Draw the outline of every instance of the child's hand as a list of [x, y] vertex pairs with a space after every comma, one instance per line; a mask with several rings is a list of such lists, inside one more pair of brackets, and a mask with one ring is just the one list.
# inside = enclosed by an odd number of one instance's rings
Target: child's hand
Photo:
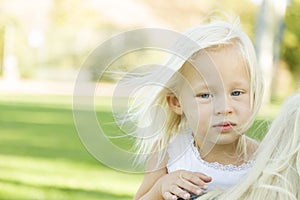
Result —
[[197, 195], [201, 194], [203, 190], [207, 190], [207, 185], [206, 183], [211, 181], [211, 177], [206, 176], [206, 175], [201, 173], [182, 170], [178, 170], [164, 176], [159, 180], [160, 182], [160, 191], [163, 198], [167, 200], [175, 200], [180, 197], [184, 199], [188, 199], [191, 197], [190, 196], [189, 192], [193, 193]]

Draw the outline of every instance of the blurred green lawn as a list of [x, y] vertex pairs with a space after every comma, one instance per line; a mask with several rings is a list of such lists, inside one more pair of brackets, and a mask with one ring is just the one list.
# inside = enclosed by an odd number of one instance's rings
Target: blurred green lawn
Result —
[[[71, 106], [72, 99], [70, 97], [24, 96], [20, 97], [16, 96], [6, 97], [1, 96], [0, 102], [0, 199], [67, 199], [110, 200], [114, 199], [127, 200], [132, 199], [133, 195], [141, 182], [142, 176], [124, 173], [113, 170], [103, 165], [89, 154], [80, 141], [74, 126]], [[103, 118], [104, 114], [100, 112], [97, 114]], [[106, 108], [104, 104], [101, 108]]]
[[[100, 200], [128, 200], [132, 198], [142, 179], [142, 175], [127, 174], [113, 170], [103, 165], [89, 154], [80, 141], [74, 126], [72, 112], [72, 97], [64, 96], [0, 96], [0, 103], [0, 199], [65, 199], [80, 200], [84, 199], [91, 200], [95, 199]], [[261, 138], [267, 127], [267, 123], [257, 120], [254, 127], [251, 128], [250, 135], [255, 132], [255, 138]], [[98, 117], [109, 122], [112, 119], [110, 114], [107, 110], [108, 106], [107, 101], [103, 101], [97, 108], [99, 110]]]

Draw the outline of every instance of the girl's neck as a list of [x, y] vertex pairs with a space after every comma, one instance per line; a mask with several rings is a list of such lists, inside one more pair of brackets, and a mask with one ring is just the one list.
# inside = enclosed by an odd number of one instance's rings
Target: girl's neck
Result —
[[202, 159], [208, 162], [217, 162], [224, 165], [232, 164], [237, 166], [242, 164], [246, 161], [243, 160], [241, 155], [237, 153], [237, 146], [238, 140], [233, 143], [227, 144], [215, 144], [209, 143], [201, 145], [200, 149], [196, 142], [195, 145], [197, 148]]

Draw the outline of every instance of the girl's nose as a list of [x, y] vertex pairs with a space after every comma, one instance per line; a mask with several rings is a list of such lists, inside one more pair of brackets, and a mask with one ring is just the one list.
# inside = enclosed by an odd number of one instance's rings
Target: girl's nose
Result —
[[223, 99], [219, 101], [214, 103], [214, 113], [217, 115], [228, 115], [233, 113], [233, 108], [229, 99], [227, 98], [223, 98]]

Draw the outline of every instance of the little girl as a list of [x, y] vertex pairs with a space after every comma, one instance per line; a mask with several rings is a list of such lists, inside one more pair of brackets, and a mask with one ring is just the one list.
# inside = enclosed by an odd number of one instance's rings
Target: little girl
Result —
[[[256, 148], [258, 143], [244, 135], [252, 124], [260, 106], [263, 94], [263, 83], [260, 71], [257, 66], [254, 48], [249, 38], [240, 28], [238, 20], [233, 24], [223, 21], [217, 21], [202, 25], [187, 31], [177, 43], [174, 50], [180, 52], [185, 51], [185, 59], [174, 54], [167, 61], [164, 69], [152, 71], [152, 76], [165, 81], [162, 88], [157, 87], [152, 91], [148, 90], [143, 93], [145, 102], [132, 116], [138, 116], [139, 124], [151, 123], [149, 127], [137, 129], [137, 146], [139, 155], [148, 155], [140, 160], [147, 161], [144, 179], [134, 199], [175, 199], [180, 198], [189, 199], [192, 193], [198, 195], [204, 192], [219, 189], [226, 189], [238, 183], [248, 172], [252, 165], [252, 155]], [[187, 38], [197, 44], [197, 48], [191, 47], [182, 38]], [[150, 112], [152, 118], [147, 120]]]
[[300, 200], [300, 115], [300, 92], [286, 100], [281, 111], [271, 125], [268, 132], [262, 141], [257, 151], [256, 161], [248, 175], [240, 184], [235, 186], [227, 191], [213, 191], [200, 197], [199, 200], [211, 199], [234, 200], [238, 199], [247, 200], [257, 199], [274, 200]]

